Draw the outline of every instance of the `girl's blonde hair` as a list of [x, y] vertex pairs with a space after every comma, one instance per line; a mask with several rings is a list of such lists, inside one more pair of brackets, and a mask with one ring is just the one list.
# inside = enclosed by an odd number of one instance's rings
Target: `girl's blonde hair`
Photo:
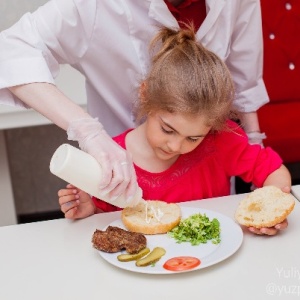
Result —
[[220, 130], [224, 128], [225, 121], [231, 117], [232, 102], [234, 95], [234, 88], [230, 73], [223, 61], [217, 55], [203, 47], [200, 43], [196, 42], [195, 32], [193, 26], [187, 25], [185, 29], [181, 29], [177, 31], [167, 28], [161, 28], [150, 44], [150, 50], [157, 51], [152, 60], [152, 66], [141, 87], [139, 102], [136, 108], [137, 117], [138, 121], [145, 117], [150, 113], [160, 110], [165, 110], [173, 113], [196, 114], [203, 116], [207, 119], [207, 125], [212, 127], [213, 130]]

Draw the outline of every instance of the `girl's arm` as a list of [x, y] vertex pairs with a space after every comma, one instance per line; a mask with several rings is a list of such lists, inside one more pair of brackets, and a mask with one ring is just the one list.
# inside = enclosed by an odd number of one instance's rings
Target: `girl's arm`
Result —
[[291, 189], [291, 176], [287, 168], [283, 165], [281, 165], [281, 167], [270, 174], [266, 179], [263, 185], [264, 186], [268, 186], [272, 185], [277, 187], [281, 189], [283, 192], [290, 193]]

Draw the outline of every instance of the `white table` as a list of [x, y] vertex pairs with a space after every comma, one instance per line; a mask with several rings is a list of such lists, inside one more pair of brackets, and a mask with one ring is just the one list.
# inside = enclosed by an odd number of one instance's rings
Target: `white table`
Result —
[[300, 185], [296, 185], [292, 186], [292, 191], [291, 191], [295, 198], [297, 198], [300, 202]]
[[[136, 273], [117, 268], [105, 261], [91, 245], [91, 238], [96, 227], [101, 229], [119, 217], [119, 212], [94, 215], [92, 217], [74, 222], [66, 219], [0, 227], [0, 299], [7, 300], [14, 300], [18, 299], [27, 300], [63, 300], [124, 299], [133, 300], [137, 299], [150, 300], [205, 299], [210, 300], [219, 299], [255, 300], [278, 299], [297, 299], [300, 295], [300, 262], [299, 258], [300, 248], [299, 230], [300, 222], [300, 204], [297, 200], [295, 208], [289, 218], [289, 228], [275, 237], [257, 236], [245, 231], [243, 243], [241, 247], [234, 255], [222, 262], [210, 267], [187, 273], [166, 275], [153, 275]], [[232, 218], [239, 200], [245, 195], [235, 195], [226, 197], [185, 203], [184, 206], [194, 206], [217, 211]]]
[[[25, 109], [13, 107], [5, 105], [0, 105], [0, 185], [0, 189], [1, 193], [0, 198], [0, 226], [7, 225], [16, 224], [17, 220], [16, 215], [9, 167], [8, 162], [8, 157], [6, 151], [6, 145], [3, 130], [7, 129], [27, 127], [34, 126], [51, 124], [51, 122], [40, 114], [31, 109]], [[57, 86], [68, 96], [83, 108], [86, 108], [86, 97], [84, 85], [84, 77], [78, 72], [66, 65], [61, 67], [61, 71], [56, 81]]]

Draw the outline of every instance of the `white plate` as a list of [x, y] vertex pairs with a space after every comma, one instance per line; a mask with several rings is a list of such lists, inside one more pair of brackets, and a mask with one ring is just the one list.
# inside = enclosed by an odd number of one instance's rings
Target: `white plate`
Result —
[[[153, 266], [142, 267], [138, 267], [135, 265], [135, 261], [129, 262], [122, 262], [118, 261], [117, 256], [122, 252], [114, 253], [107, 253], [102, 251], [98, 251], [99, 253], [106, 261], [119, 268], [135, 272], [151, 274], [173, 274], [201, 269], [215, 264], [224, 260], [235, 253], [241, 245], [243, 240], [243, 233], [241, 227], [230, 218], [226, 216], [216, 212], [199, 208], [185, 207], [181, 207], [182, 215], [182, 220], [196, 213], [206, 214], [209, 219], [216, 218], [219, 220], [221, 229], [221, 242], [218, 244], [212, 244], [210, 241], [206, 244], [201, 244], [197, 246], [193, 246], [188, 242], [178, 244], [175, 239], [166, 234], [152, 235], [146, 235], [147, 241], [147, 247], [151, 250], [155, 247], [162, 247], [166, 250], [166, 254]], [[199, 266], [193, 269], [177, 272], [169, 271], [163, 268], [164, 261], [177, 256], [193, 256], [199, 258], [201, 262]], [[115, 226], [126, 229], [121, 220], [117, 220], [108, 225]]]

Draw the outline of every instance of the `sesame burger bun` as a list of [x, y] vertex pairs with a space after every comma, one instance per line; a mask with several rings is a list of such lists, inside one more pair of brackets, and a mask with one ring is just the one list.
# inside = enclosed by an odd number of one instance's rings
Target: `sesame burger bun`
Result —
[[143, 201], [134, 207], [127, 207], [122, 210], [121, 217], [122, 221], [125, 226], [129, 231], [152, 235], [155, 234], [161, 234], [165, 233], [169, 231], [178, 225], [181, 219], [181, 211], [180, 207], [176, 204], [172, 203], [167, 203], [162, 201], [154, 200], [146, 200], [148, 201]]
[[250, 227], [260, 228], [267, 227], [272, 227], [279, 223], [283, 222], [291, 212], [293, 210], [295, 203], [294, 197], [290, 194], [283, 192], [278, 188], [274, 186], [264, 186], [266, 187], [259, 188], [250, 193], [240, 202], [238, 207], [235, 213], [235, 218], [238, 223], [245, 226]]

